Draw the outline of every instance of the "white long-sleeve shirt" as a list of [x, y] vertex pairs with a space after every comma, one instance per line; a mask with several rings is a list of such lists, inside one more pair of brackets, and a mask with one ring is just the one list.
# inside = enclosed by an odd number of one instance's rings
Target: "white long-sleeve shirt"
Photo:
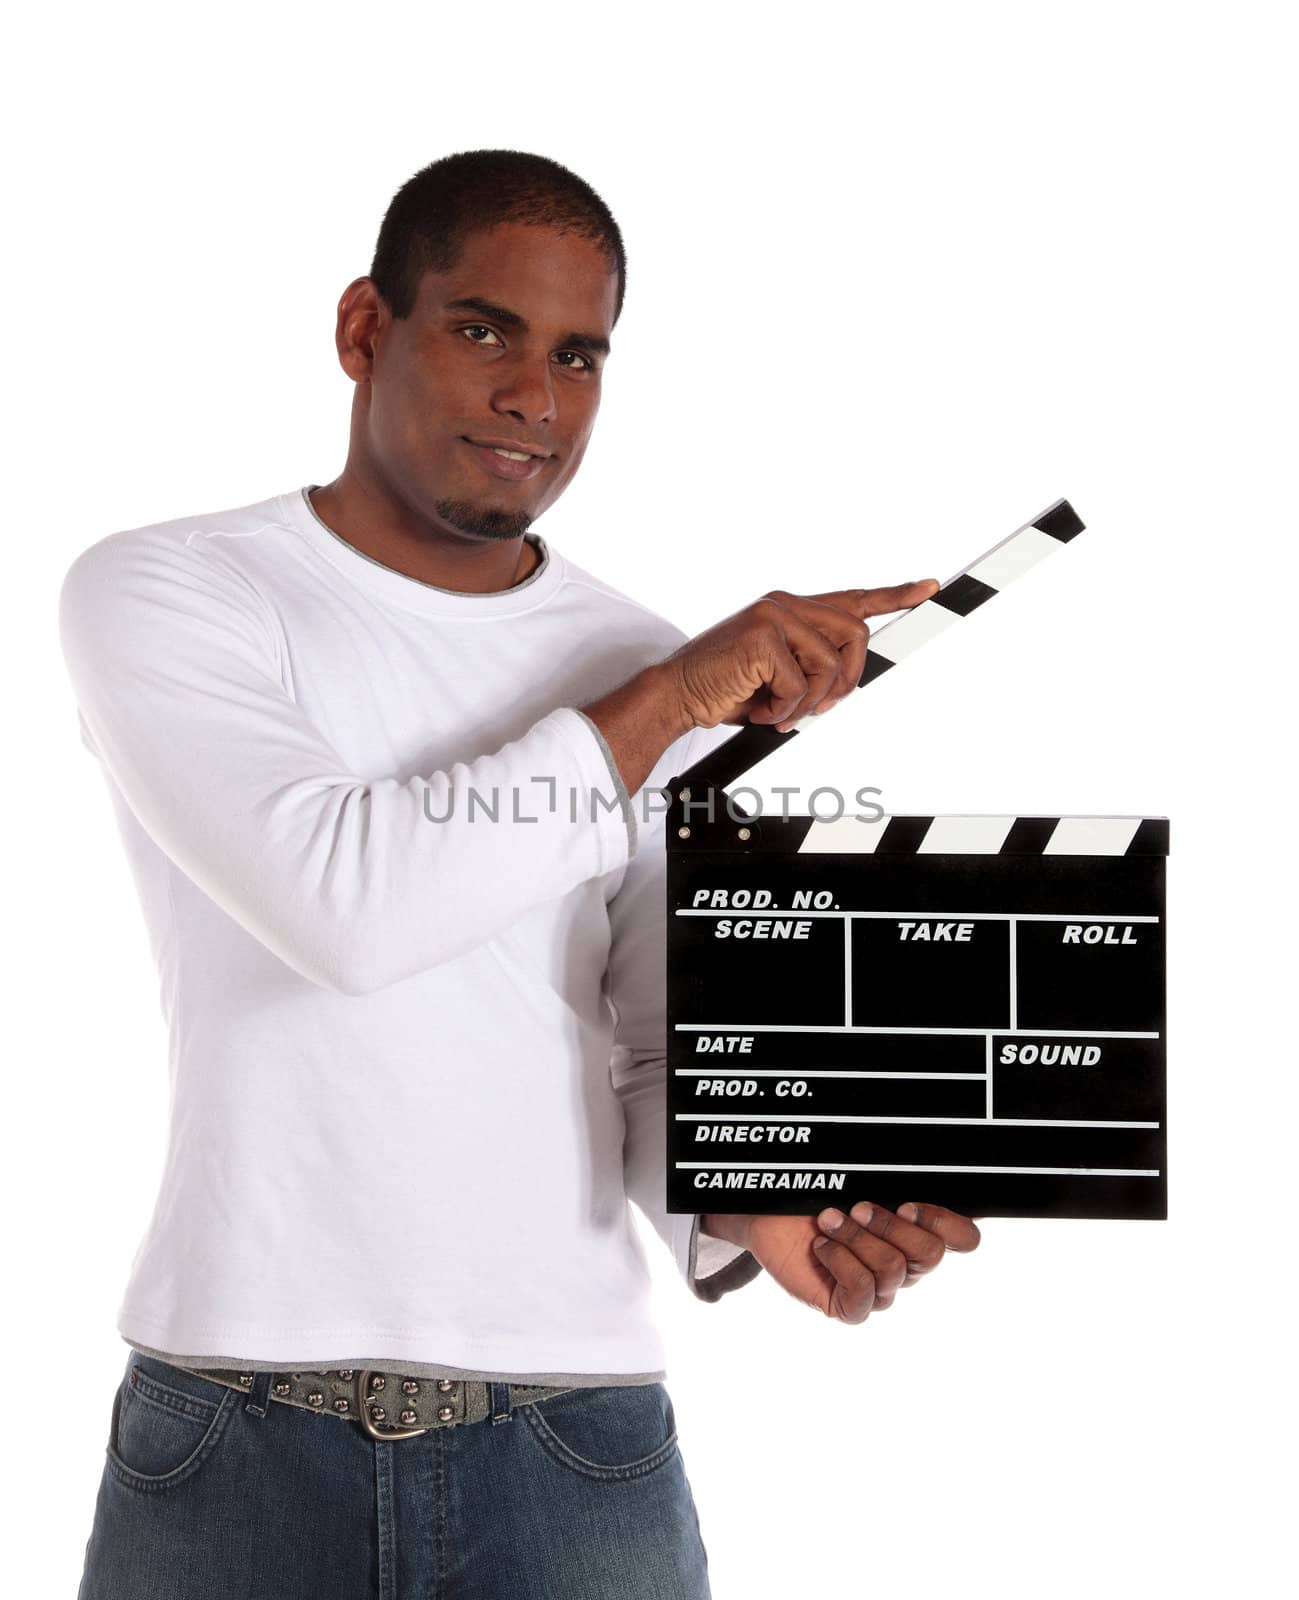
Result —
[[76, 557], [62, 583], [58, 620], [83, 742], [101, 764], [141, 901], [169, 1032], [170, 1124], [162, 1184], [116, 1319], [128, 1344], [184, 1365], [266, 1370], [398, 1367], [411, 1374], [596, 1384], [665, 1378], [664, 1347], [650, 1315], [648, 1266], [627, 1206], [630, 1197], [665, 1241], [694, 1294], [711, 1301], [759, 1273], [755, 1258], [665, 1210], [665, 863], [660, 789], [734, 729], [694, 730], [667, 749], [639, 792], [629, 798], [601, 733], [579, 709], [678, 647], [682, 630], [580, 568], [534, 534], [541, 564], [516, 587], [480, 595], [437, 588], [381, 565], [325, 526], [302, 488], [252, 505], [110, 534]]

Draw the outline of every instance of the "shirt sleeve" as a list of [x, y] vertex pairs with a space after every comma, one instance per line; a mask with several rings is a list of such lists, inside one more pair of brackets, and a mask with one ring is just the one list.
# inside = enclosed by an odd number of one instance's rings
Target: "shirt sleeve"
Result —
[[[711, 1302], [754, 1279], [763, 1269], [749, 1250], [699, 1232], [700, 1214], [669, 1214], [666, 1209], [666, 857], [662, 796], [640, 810], [644, 793], [632, 798], [638, 811], [639, 846], [610, 905], [611, 941], [606, 990], [616, 1019], [610, 1076], [623, 1108], [625, 1128], [623, 1158], [625, 1191], [669, 1248], [686, 1283], [698, 1298]], [[718, 729], [694, 729], [675, 744], [655, 770], [664, 782], [685, 770], [736, 729], [724, 724]]]
[[[307, 980], [345, 995], [365, 995], [455, 957], [546, 901], [589, 879], [626, 866], [635, 854], [634, 822], [616, 800], [606, 756], [589, 720], [574, 707], [558, 707], [491, 754], [411, 778], [362, 781], [306, 716], [282, 682], [277, 631], [266, 599], [235, 565], [205, 548], [135, 530], [106, 538], [82, 553], [66, 572], [59, 594], [59, 637], [78, 708], [82, 742], [96, 755], [148, 835], [194, 883], [254, 937]], [[487, 797], [496, 787], [502, 819], [513, 802], [520, 820], [490, 825], [469, 812], [468, 790]]]

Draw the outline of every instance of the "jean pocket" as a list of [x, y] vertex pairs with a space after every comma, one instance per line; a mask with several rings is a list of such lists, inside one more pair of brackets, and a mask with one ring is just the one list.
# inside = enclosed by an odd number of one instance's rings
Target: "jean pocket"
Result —
[[547, 1399], [522, 1405], [516, 1415], [522, 1417], [551, 1458], [573, 1471], [590, 1478], [613, 1480], [640, 1477], [661, 1467], [678, 1453], [678, 1440], [673, 1405], [662, 1381], [635, 1385], [579, 1387]]
[[188, 1480], [215, 1451], [240, 1397], [239, 1392], [154, 1359], [133, 1352], [115, 1398], [106, 1457], [112, 1474], [127, 1487], [150, 1490], [168, 1489]]

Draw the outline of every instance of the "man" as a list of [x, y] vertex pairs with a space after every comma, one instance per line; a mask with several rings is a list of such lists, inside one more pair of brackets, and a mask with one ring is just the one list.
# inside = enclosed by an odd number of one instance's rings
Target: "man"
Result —
[[519, 151], [477, 151], [438, 161], [405, 184], [385, 215], [371, 272], [348, 286], [337, 308], [338, 359], [355, 384], [347, 465], [335, 482], [101, 539], [71, 565], [60, 596], [61, 633], [85, 743], [102, 765], [142, 899], [170, 1026], [171, 1122], [163, 1184], [117, 1320], [131, 1351], [115, 1405], [81, 1595], [344, 1597], [413, 1592], [484, 1596], [707, 1595], [707, 1563], [681, 1458], [629, 1195], [655, 1226], [696, 1295], [712, 1301], [766, 1269], [785, 1289], [834, 1318], [859, 1322], [952, 1249], [978, 1243], [973, 1223], [935, 1207], [833, 1218], [666, 1215], [663, 837], [632, 798], [671, 779], [744, 720], [790, 724], [843, 698], [861, 677], [870, 617], [926, 599], [935, 584], [761, 599], [694, 639], [577, 566], [528, 529], [574, 477], [590, 438], [626, 275], [620, 232], [600, 198], [566, 167]]

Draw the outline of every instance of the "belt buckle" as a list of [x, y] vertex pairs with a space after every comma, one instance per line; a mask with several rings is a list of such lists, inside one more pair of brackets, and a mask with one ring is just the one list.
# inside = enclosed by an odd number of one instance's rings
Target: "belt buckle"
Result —
[[432, 1430], [427, 1427], [404, 1428], [377, 1423], [372, 1419], [368, 1407], [370, 1396], [367, 1388], [369, 1379], [375, 1374], [375, 1369], [359, 1371], [357, 1382], [357, 1399], [359, 1419], [365, 1431], [374, 1439], [387, 1441], [413, 1437]]

